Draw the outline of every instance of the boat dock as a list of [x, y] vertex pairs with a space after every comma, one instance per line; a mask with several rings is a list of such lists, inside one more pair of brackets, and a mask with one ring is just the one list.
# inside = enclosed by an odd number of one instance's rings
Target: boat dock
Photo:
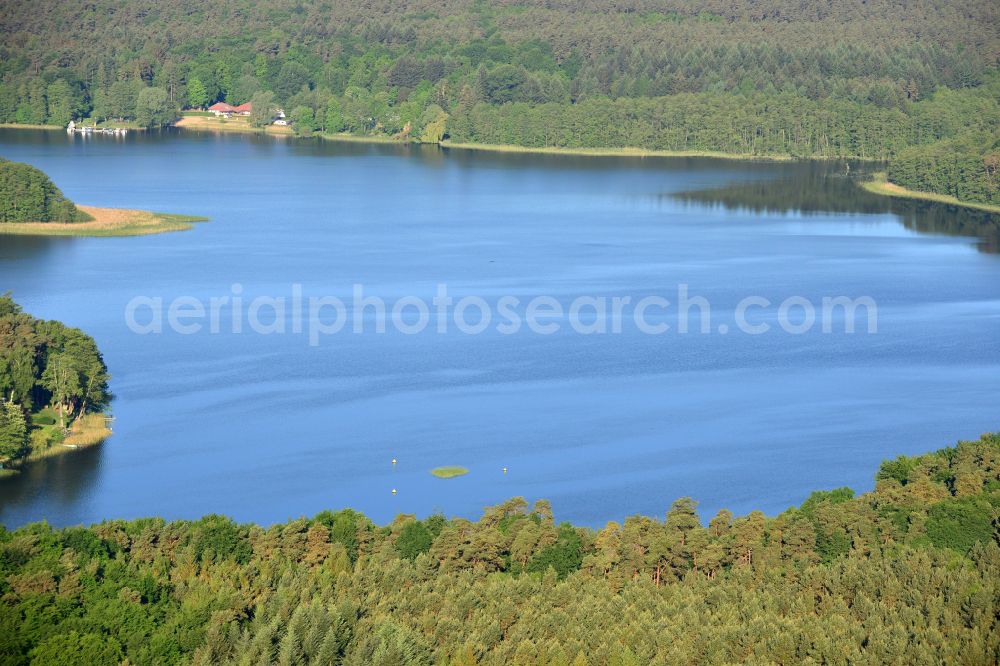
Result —
[[66, 130], [69, 134], [79, 133], [87, 135], [90, 134], [101, 134], [123, 136], [127, 134], [128, 128], [99, 128], [91, 126], [76, 125], [74, 121], [70, 121]]

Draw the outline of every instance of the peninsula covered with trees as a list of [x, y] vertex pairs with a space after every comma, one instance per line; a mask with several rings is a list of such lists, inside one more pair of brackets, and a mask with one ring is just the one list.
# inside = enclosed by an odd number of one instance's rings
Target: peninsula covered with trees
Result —
[[0, 533], [0, 661], [6, 664], [301, 664], [391, 666], [542, 664], [555, 666], [750, 663], [990, 664], [1000, 662], [998, 509], [1000, 505], [1000, 433], [928, 454], [886, 461], [877, 472], [874, 491], [857, 496], [848, 487], [815, 492], [800, 505], [771, 518], [757, 511], [738, 517], [723, 509], [704, 525], [691, 498], [676, 499], [661, 518], [636, 515], [594, 530], [556, 522], [549, 502], [515, 498], [486, 510], [478, 521], [402, 515], [384, 527], [347, 508], [264, 528], [212, 515], [196, 521], [114, 520], [90, 527], [54, 529], [43, 522]]
[[111, 401], [108, 370], [94, 340], [82, 331], [56, 321], [42, 320], [25, 313], [9, 294], [0, 295], [0, 466], [7, 470], [26, 461], [77, 447], [98, 443], [110, 435], [103, 413]]
[[65, 197], [56, 185], [40, 170], [28, 164], [13, 162], [0, 158], [0, 235], [93, 236], [132, 236], [190, 229], [191, 223], [206, 220], [201, 217], [133, 210], [76, 205]]
[[0, 56], [0, 122], [65, 124], [74, 117], [119, 118], [156, 126], [182, 108], [201, 109], [221, 100], [234, 105], [252, 101], [256, 125], [268, 123], [271, 109], [284, 108], [297, 134], [345, 134], [430, 142], [586, 150], [630, 149], [751, 156], [840, 157], [888, 160], [888, 177], [900, 186], [987, 204], [1000, 201], [997, 167], [1000, 162], [1000, 16], [996, 2], [920, 0], [902, 5], [885, 0], [813, 4], [779, 0], [693, 3], [677, 0], [573, 1], [512, 0], [499, 2], [422, 0], [414, 3], [369, 0], [353, 3], [293, 0], [246, 4], [240, 0], [199, 0], [166, 4], [148, 0], [99, 0], [80, 6], [49, 0], [13, 0], [0, 6], [5, 35]]

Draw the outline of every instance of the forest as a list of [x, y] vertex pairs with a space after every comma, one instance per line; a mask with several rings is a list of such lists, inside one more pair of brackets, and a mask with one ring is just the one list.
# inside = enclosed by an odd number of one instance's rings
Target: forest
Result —
[[42, 522], [0, 533], [0, 664], [337, 664], [386, 666], [484, 664], [606, 665], [742, 663], [991, 664], [1000, 661], [1000, 547], [997, 542], [1000, 501], [1000, 432], [928, 454], [885, 461], [876, 473], [874, 490], [857, 496], [849, 487], [819, 491], [774, 518], [757, 511], [739, 517], [723, 509], [704, 525], [692, 498], [674, 500], [662, 518], [635, 515], [594, 530], [556, 521], [550, 503], [516, 498], [485, 509], [479, 520], [401, 515], [384, 527], [347, 508], [266, 527], [212, 515], [195, 521], [111, 520], [93, 526], [56, 529]]
[[278, 0], [265, 5], [237, 0], [194, 0], [165, 4], [149, 0], [96, 0], [80, 6], [49, 0], [13, 0], [0, 7], [5, 34], [0, 52], [0, 122], [65, 125], [71, 118], [128, 119], [148, 127], [169, 123], [179, 109], [198, 109], [219, 101], [285, 109], [299, 135], [350, 133], [431, 142], [506, 144], [531, 147], [610, 148], [889, 160], [889, 177], [899, 184], [985, 203], [998, 202], [997, 165], [1000, 161], [1000, 8], [988, 0], [959, 3], [919, 0], [902, 7], [887, 0], [860, 3], [837, 0], [817, 6], [786, 0], [687, 3], [680, 0], [569, 1], [513, 0], [486, 4], [482, 0], [332, 3], [321, 0]]
[[0, 158], [0, 223], [19, 222], [77, 222], [91, 219], [86, 213], [80, 210], [70, 201], [61, 192], [43, 172], [28, 164], [13, 162]]
[[110, 377], [102, 356], [93, 338], [78, 329], [69, 327], [57, 321], [38, 319], [24, 312], [9, 294], [0, 295], [0, 468], [46, 452], [58, 445], [72, 432], [71, 427], [89, 415], [99, 415], [110, 403], [112, 397], [108, 384]]

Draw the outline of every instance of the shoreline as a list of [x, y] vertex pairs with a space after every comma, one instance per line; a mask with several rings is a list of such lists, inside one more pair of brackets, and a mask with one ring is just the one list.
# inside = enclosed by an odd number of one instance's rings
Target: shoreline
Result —
[[876, 177], [870, 180], [858, 182], [859, 186], [869, 193], [896, 198], [925, 201], [962, 207], [989, 213], [1000, 214], [1000, 205], [997, 205], [963, 201], [949, 195], [913, 190], [904, 187], [890, 182], [885, 179], [884, 174], [876, 174]]
[[[435, 143], [428, 143], [412, 140], [399, 140], [389, 136], [359, 135], [347, 133], [329, 133], [315, 132], [312, 137], [298, 137], [290, 127], [269, 125], [263, 128], [255, 128], [244, 122], [239, 121], [224, 123], [208, 116], [184, 115], [169, 126], [183, 130], [251, 134], [263, 134], [301, 138], [320, 138], [324, 140], [338, 142], [427, 146], [435, 145], [443, 149], [468, 150], [487, 152], [602, 157], [651, 158], [692, 158], [696, 157], [751, 162], [837, 161], [844, 160], [863, 162], [879, 162], [875, 159], [857, 157], [809, 156], [799, 157], [788, 154], [768, 154], [734, 153], [719, 151], [679, 151], [646, 149], [630, 147], [618, 148], [599, 148], [531, 147], [509, 144], [489, 144], [453, 142], [446, 140]], [[8, 125], [0, 126], [15, 129], [63, 129], [52, 126]]]
[[[133, 122], [118, 122], [112, 121], [99, 124], [84, 124], [87, 120], [82, 120], [75, 126], [80, 128], [85, 127], [92, 127], [100, 129], [105, 128], [117, 128], [126, 129], [130, 131], [144, 131], [150, 128], [140, 127]], [[19, 129], [42, 130], [53, 131], [58, 130], [66, 132], [68, 127], [45, 124], [7, 123], [0, 123], [0, 129]]]
[[206, 217], [172, 214], [130, 209], [108, 208], [78, 205], [79, 209], [91, 216], [93, 220], [82, 222], [20, 222], [0, 223], [0, 236], [5, 235], [80, 237], [120, 237], [146, 235], [188, 230], [193, 227], [193, 223], [208, 221]]
[[50, 458], [64, 455], [96, 446], [106, 441], [114, 433], [106, 425], [107, 416], [103, 414], [88, 414], [74, 423], [70, 433], [63, 441], [56, 443], [41, 451], [31, 452], [23, 458], [0, 469], [0, 483], [3, 479], [17, 477], [24, 469], [28, 465]]
[[677, 158], [698, 157], [743, 161], [755, 161], [784, 162], [806, 160], [835, 160], [846, 159], [855, 160], [858, 158], [824, 157], [810, 157], [800, 158], [790, 155], [779, 155], [732, 153], [717, 151], [682, 151], [654, 150], [628, 147], [624, 148], [575, 148], [553, 147], [529, 147], [507, 144], [458, 143], [447, 141], [443, 141], [438, 144], [441, 148], [450, 149], [513, 153], [562, 155], [600, 157], [673, 157]]
[[415, 141], [400, 141], [388, 136], [379, 136], [357, 135], [346, 133], [337, 133], [331, 134], [318, 132], [313, 135], [327, 141], [350, 143], [392, 144], [404, 146], [415, 145], [437, 145], [429, 143], [423, 143]]
[[265, 128], [253, 128], [240, 122], [228, 126], [213, 119], [199, 121], [200, 116], [186, 116], [174, 123], [172, 127], [202, 131], [215, 131], [249, 133], [261, 133], [299, 138], [318, 138], [329, 141], [351, 143], [388, 144], [407, 146], [435, 145], [443, 149], [470, 150], [490, 152], [560, 155], [599, 157], [628, 157], [635, 158], [658, 157], [679, 158], [696, 157], [743, 161], [787, 162], [816, 160], [822, 161], [850, 160], [854, 161], [875, 162], [879, 160], [854, 157], [828, 157], [818, 156], [798, 157], [788, 154], [767, 154], [731, 153], [720, 151], [678, 151], [645, 149], [632, 147], [614, 148], [529, 147], [512, 144], [490, 144], [451, 142], [446, 140], [434, 143], [411, 140], [399, 140], [389, 136], [315, 132], [312, 137], [298, 137], [288, 125], [276, 130], [273, 125]]
[[346, 133], [329, 134], [316, 132], [315, 136], [332, 141], [364, 143], [427, 146], [435, 145], [443, 149], [450, 149], [489, 152], [558, 155], [597, 157], [623, 157], [630, 158], [663, 157], [674, 158], [697, 157], [753, 162], [758, 161], [774, 162], [850, 160], [855, 161], [873, 162], [878, 160], [850, 157], [823, 157], [819, 156], [801, 157], [786, 155], [728, 153], [719, 151], [680, 151], [654, 150], [628, 147], [622, 148], [575, 148], [553, 147], [529, 147], [510, 144], [488, 144], [451, 142], [446, 140], [435, 143], [430, 143], [411, 140], [402, 141], [386, 136], [357, 135]]
[[[592, 148], [530, 147], [507, 144], [458, 143], [444, 140], [435, 144], [409, 140], [403, 141], [387, 136], [373, 136], [344, 133], [333, 134], [317, 132], [312, 136], [327, 141], [348, 143], [393, 144], [402, 146], [419, 145], [435, 145], [444, 150], [460, 150], [501, 153], [601, 157], [636, 158], [703, 158], [750, 162], [826, 161], [848, 160], [863, 162], [876, 162], [880, 160], [853, 157], [829, 157], [819, 156], [797, 157], [791, 155], [734, 153], [715, 151], [676, 151], [633, 148]], [[58, 228], [44, 222], [49, 228], [39, 229], [40, 223], [5, 223], [32, 226], [21, 229], [10, 228], [0, 222], [0, 234], [63, 236], [114, 236], [139, 235], [191, 229], [190, 222], [205, 221], [206, 218], [141, 211], [127, 211], [138, 214], [151, 214], [162, 219], [156, 224], [142, 223], [134, 227], [124, 228], [118, 233], [78, 233], [84, 223], [60, 224]], [[908, 189], [885, 180], [884, 174], [877, 174], [872, 180], [861, 181], [857, 184], [869, 193], [897, 198], [927, 201], [1000, 214], [1000, 205], [962, 201], [950, 195]], [[289, 126], [256, 128], [242, 122], [224, 123], [205, 116], [183, 116], [171, 126], [184, 130], [272, 135], [298, 138]], [[0, 128], [15, 129], [52, 130], [63, 129], [57, 126], [9, 123], [0, 124]]]
[[268, 134], [274, 136], [294, 136], [291, 128], [287, 126], [281, 127], [270, 125], [262, 128], [252, 127], [248, 122], [236, 121], [222, 122], [213, 117], [205, 116], [185, 115], [170, 125], [178, 129], [207, 132], [221, 132], [251, 134]]
[[44, 130], [54, 131], [55, 130], [61, 130], [65, 131], [65, 127], [55, 126], [57, 125], [21, 123], [0, 123], [0, 129], [21, 129]]

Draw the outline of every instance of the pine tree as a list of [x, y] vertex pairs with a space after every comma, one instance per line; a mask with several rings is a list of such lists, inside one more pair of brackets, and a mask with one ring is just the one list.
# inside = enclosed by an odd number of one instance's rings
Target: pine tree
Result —
[[19, 405], [11, 401], [0, 403], [0, 463], [18, 458], [24, 455], [28, 446], [28, 431], [27, 424], [23, 410]]

